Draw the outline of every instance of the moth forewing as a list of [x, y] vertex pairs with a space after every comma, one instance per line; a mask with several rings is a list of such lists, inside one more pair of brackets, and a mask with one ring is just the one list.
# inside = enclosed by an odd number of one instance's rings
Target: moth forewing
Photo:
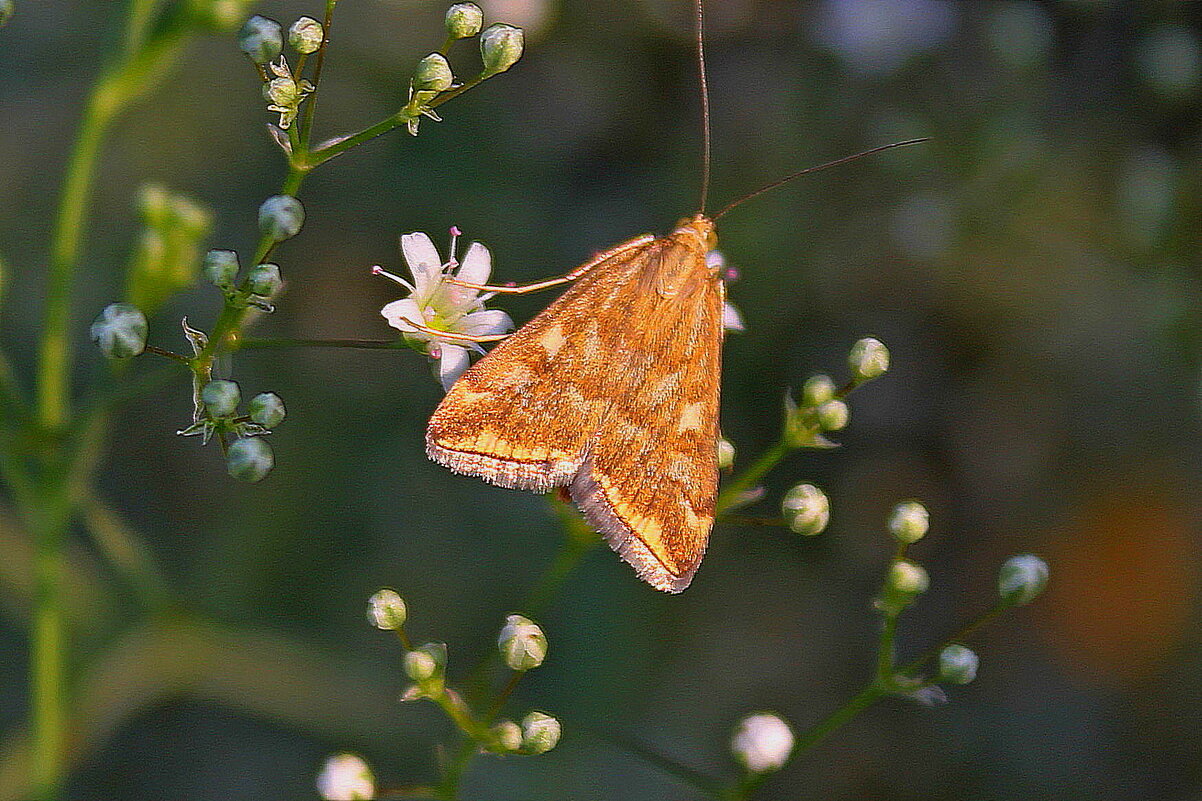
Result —
[[543, 492], [565, 485], [586, 517], [643, 579], [659, 589], [678, 592], [686, 588], [704, 552], [712, 522], [717, 483], [716, 443], [724, 289], [720, 278], [706, 266], [705, 255], [713, 246], [713, 223], [699, 214], [663, 238], [639, 237], [578, 268], [579, 279], [561, 297], [477, 363], [455, 383], [429, 421], [426, 450], [432, 459], [459, 473], [473, 475], [502, 486]]

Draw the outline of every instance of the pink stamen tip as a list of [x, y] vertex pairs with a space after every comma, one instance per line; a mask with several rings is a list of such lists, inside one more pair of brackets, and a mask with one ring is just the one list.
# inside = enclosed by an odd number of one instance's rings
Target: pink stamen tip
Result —
[[725, 272], [724, 277], [726, 281], [731, 282], [737, 281], [739, 279], [740, 275], [739, 271], [733, 267], [728, 267]]
[[516, 287], [517, 285], [515, 281], [508, 281], [510, 282], [506, 282], [505, 286], [508, 287]]
[[456, 226], [451, 226], [449, 230], [450, 234], [456, 237], [461, 236], [461, 230]]
[[383, 273], [383, 269], [380, 265], [376, 265], [371, 268], [371, 274], [375, 275], [379, 275]]

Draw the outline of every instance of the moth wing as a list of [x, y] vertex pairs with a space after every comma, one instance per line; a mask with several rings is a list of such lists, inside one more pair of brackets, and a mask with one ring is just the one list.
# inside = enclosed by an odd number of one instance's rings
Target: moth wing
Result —
[[433, 414], [426, 429], [428, 457], [458, 473], [475, 476], [504, 487], [544, 492], [569, 482], [580, 469], [589, 440], [598, 429], [621, 375], [614, 370], [608, 356], [621, 332], [597, 322], [610, 314], [624, 320], [623, 299], [646, 261], [662, 244], [646, 235], [612, 249], [573, 271], [580, 276], [570, 288], [536, 317], [498, 345], [455, 382]]
[[713, 522], [718, 480], [717, 450], [724, 287], [707, 269], [700, 255], [691, 271], [684, 276], [672, 298], [644, 290], [638, 302], [651, 305], [639, 311], [658, 316], [654, 325], [639, 327], [642, 337], [626, 350], [627, 391], [610, 405], [595, 440], [568, 490], [591, 524], [606, 536], [612, 548], [646, 581], [662, 591], [681, 592], [688, 586], [702, 558]]

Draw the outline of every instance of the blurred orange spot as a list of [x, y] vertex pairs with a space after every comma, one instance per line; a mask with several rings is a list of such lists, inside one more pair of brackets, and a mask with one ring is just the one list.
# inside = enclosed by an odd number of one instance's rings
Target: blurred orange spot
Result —
[[1199, 561], [1188, 515], [1156, 491], [1142, 490], [1117, 482], [1122, 488], [1122, 496], [1095, 497], [1076, 519], [1058, 533], [1047, 552], [1052, 577], [1043, 603], [1053, 647], [1086, 679], [1108, 683], [1131, 682], [1155, 671], [1182, 638], [1193, 611], [1198, 587]]

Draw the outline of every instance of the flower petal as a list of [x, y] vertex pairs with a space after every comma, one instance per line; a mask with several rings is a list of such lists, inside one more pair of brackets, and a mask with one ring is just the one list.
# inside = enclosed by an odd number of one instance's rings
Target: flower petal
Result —
[[505, 311], [493, 309], [474, 312], [465, 316], [454, 325], [455, 330], [460, 333], [476, 336], [500, 334], [513, 330], [515, 324]]
[[391, 326], [405, 333], [415, 333], [416, 329], [406, 323], [406, 321], [423, 322], [422, 310], [413, 299], [407, 298], [391, 302], [381, 309], [381, 314]]
[[724, 303], [722, 325], [727, 330], [741, 332], [746, 330], [743, 320], [739, 311], [731, 302]]
[[406, 262], [414, 278], [418, 294], [424, 294], [427, 290], [427, 285], [434, 281], [439, 280], [442, 269], [441, 257], [429, 236], [421, 231], [402, 235], [401, 240], [402, 251]]
[[466, 253], [455, 278], [470, 283], [482, 284], [487, 282], [491, 272], [491, 254], [485, 246], [477, 242], [472, 242]]
[[444, 390], [449, 390], [454, 382], [470, 367], [470, 359], [468, 351], [463, 347], [442, 342], [438, 368], [439, 378]]

